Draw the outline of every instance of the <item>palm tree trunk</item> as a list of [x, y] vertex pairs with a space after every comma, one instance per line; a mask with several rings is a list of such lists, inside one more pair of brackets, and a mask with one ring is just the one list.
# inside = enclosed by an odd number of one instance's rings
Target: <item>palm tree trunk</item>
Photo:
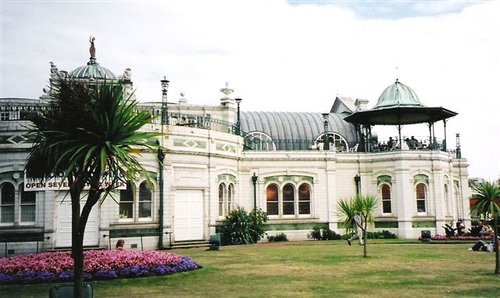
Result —
[[82, 233], [79, 233], [80, 209], [80, 193], [76, 190], [70, 190], [71, 194], [72, 208], [72, 256], [74, 264], [73, 267], [74, 276], [73, 289], [73, 296], [76, 298], [83, 298], [83, 268], [84, 264], [83, 247], [83, 237]]
[[367, 219], [365, 216], [363, 224], [364, 225], [363, 232], [363, 247], [364, 245], [363, 251], [363, 255], [364, 257], [368, 257], [367, 252]]
[[495, 274], [500, 274], [500, 251], [498, 235], [498, 216], [496, 213], [494, 216], [494, 242], [493, 242], [495, 254], [495, 264], [496, 262], [495, 270]]

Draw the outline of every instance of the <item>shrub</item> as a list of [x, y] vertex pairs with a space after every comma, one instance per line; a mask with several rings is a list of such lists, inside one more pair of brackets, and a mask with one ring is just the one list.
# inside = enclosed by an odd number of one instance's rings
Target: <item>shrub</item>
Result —
[[341, 239], [341, 235], [337, 234], [333, 231], [328, 228], [329, 227], [319, 226], [314, 226], [312, 232], [307, 236], [310, 238], [317, 240], [339, 240]]
[[396, 239], [397, 237], [395, 234], [390, 232], [391, 231], [384, 230], [383, 231], [371, 232], [367, 232], [367, 238], [370, 239]]
[[273, 236], [269, 236], [268, 238], [269, 242], [273, 242], [288, 241], [286, 234], [282, 233], [278, 233], [277, 235]]
[[221, 241], [223, 245], [229, 245], [252, 244], [261, 239], [264, 233], [264, 223], [268, 220], [267, 214], [260, 209], [254, 209], [249, 213], [244, 210], [244, 208], [238, 207], [227, 215], [222, 225], [218, 227], [218, 229], [221, 235]]

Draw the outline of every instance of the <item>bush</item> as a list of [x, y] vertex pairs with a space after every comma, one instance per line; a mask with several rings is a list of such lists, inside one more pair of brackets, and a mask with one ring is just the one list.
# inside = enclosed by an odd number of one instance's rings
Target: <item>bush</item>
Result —
[[333, 231], [328, 228], [329, 227], [319, 226], [314, 226], [312, 231], [308, 236], [313, 239], [318, 240], [339, 240], [341, 239], [341, 235], [337, 234]]
[[390, 232], [391, 231], [384, 230], [383, 231], [371, 232], [367, 232], [367, 238], [370, 239], [396, 239], [397, 237], [395, 234]]
[[222, 225], [218, 227], [219, 232], [221, 235], [221, 241], [223, 245], [229, 245], [252, 244], [261, 239], [264, 233], [264, 223], [268, 220], [267, 214], [260, 209], [254, 209], [249, 213], [244, 210], [244, 208], [238, 207], [227, 215]]
[[273, 242], [288, 241], [286, 234], [282, 233], [278, 233], [277, 235], [273, 236], [269, 236], [268, 239], [269, 242]]

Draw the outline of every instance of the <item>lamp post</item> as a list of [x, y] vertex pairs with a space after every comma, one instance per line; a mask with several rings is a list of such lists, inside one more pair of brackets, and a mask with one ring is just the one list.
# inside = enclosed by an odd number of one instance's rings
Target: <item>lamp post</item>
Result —
[[254, 172], [252, 177], [251, 176], [253, 184], [254, 196], [254, 210], [256, 210], [256, 185], [258, 178], [258, 177], [255, 172]]
[[236, 135], [240, 135], [241, 131], [241, 126], [240, 109], [240, 104], [242, 100], [241, 98], [235, 98], [235, 99], [237, 106], [237, 114], [236, 129], [235, 131]]
[[162, 98], [161, 117], [161, 125], [168, 124], [168, 114], [167, 97], [167, 93], [169, 85], [169, 79], [168, 81], [164, 75], [164, 79], [159, 82], [161, 82], [162, 94]]
[[163, 174], [165, 153], [162, 148], [163, 142], [163, 135], [164, 125], [168, 123], [168, 114], [167, 97], [167, 93], [169, 85], [169, 82], [164, 75], [164, 77], [161, 81], [162, 95], [161, 118], [161, 138], [162, 142], [158, 144], [159, 146], [157, 156], [158, 160], [159, 174], [159, 233], [159, 249], [163, 249], [163, 226], [164, 220], [163, 216], [164, 208], [163, 209], [164, 201], [164, 178]]
[[164, 220], [163, 216], [164, 208], [163, 209], [164, 201], [163, 197], [164, 195], [164, 175], [163, 177], [164, 163], [165, 154], [163, 151], [161, 146], [160, 145], [157, 154], [159, 169], [159, 249], [163, 249], [164, 248], [163, 243], [163, 226]]
[[360, 189], [361, 191], [360, 187], [361, 177], [357, 174], [354, 178], [356, 189], [356, 195], [360, 195]]
[[323, 116], [324, 132], [324, 144], [323, 149], [326, 151], [330, 149], [329, 147], [330, 147], [328, 135], [327, 133], [328, 129], [328, 119], [329, 113], [323, 113], [322, 116]]

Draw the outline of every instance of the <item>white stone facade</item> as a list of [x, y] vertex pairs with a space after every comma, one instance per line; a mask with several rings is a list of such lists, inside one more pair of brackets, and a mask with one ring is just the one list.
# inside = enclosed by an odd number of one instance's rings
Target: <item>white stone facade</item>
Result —
[[[268, 235], [284, 232], [290, 240], [306, 239], [315, 224], [327, 226], [338, 233], [343, 233], [336, 207], [339, 199], [355, 196], [357, 186], [354, 177], [359, 176], [359, 190], [361, 194], [373, 194], [379, 198], [379, 207], [375, 212], [375, 222], [371, 230], [388, 230], [403, 238], [418, 238], [423, 230], [444, 234], [443, 224], [460, 219], [469, 222], [467, 160], [456, 157], [455, 153], [436, 150], [400, 150], [381, 152], [359, 152], [311, 149], [307, 150], [247, 150], [243, 136], [235, 134], [234, 128], [237, 118], [235, 101], [227, 96], [218, 104], [207, 106], [190, 105], [183, 100], [180, 104], [168, 103], [168, 124], [162, 126], [159, 118], [142, 129], [165, 133], [158, 141], [166, 155], [162, 166], [155, 152], [143, 152], [140, 157], [141, 163], [156, 179], [150, 193], [142, 188], [142, 181], [132, 181], [131, 202], [124, 200], [118, 191], [95, 210], [90, 219], [85, 242], [87, 246], [113, 247], [117, 239], [125, 237], [127, 246], [132, 249], [155, 249], [161, 246], [168, 247], [171, 241], [207, 240], [229, 209], [239, 206], [249, 210], [255, 207], [266, 211], [270, 208], [276, 208], [276, 215], [269, 215]], [[29, 252], [46, 250], [67, 247], [70, 233], [65, 219], [64, 190], [36, 190], [35, 215], [26, 222], [22, 218], [22, 208], [33, 208], [23, 205], [21, 187], [24, 180], [24, 166], [31, 144], [24, 136], [30, 122], [22, 119], [21, 110], [44, 104], [42, 100], [0, 98], [0, 137], [0, 189], [10, 183], [14, 188], [14, 198], [10, 200], [8, 186], [1, 196], [0, 234], [37, 233], [43, 237], [42, 241], [0, 243], [1, 255], [9, 255]], [[160, 115], [162, 105], [158, 103], [141, 103], [140, 108]], [[270, 200], [274, 187], [277, 189], [277, 202]], [[291, 192], [292, 201], [285, 199], [286, 193]], [[255, 187], [251, 176], [256, 177]]]

